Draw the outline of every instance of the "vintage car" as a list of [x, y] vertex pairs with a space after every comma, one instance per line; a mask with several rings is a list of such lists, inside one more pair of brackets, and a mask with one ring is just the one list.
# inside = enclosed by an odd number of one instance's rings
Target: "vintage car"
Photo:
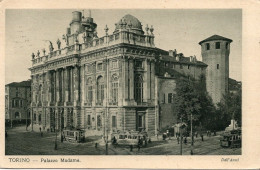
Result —
[[[113, 133], [111, 135], [112, 144], [118, 145], [122, 145], [135, 146], [142, 145], [140, 146], [147, 144], [148, 140], [148, 136], [147, 132], [129, 131], [125, 132], [121, 132]], [[139, 143], [140, 142], [142, 143]]]
[[230, 147], [232, 148], [237, 147], [241, 147], [241, 131], [229, 131], [231, 132], [226, 132], [223, 134], [222, 135], [222, 139], [220, 141], [220, 145], [223, 147]]
[[73, 142], [77, 143], [84, 142], [85, 140], [85, 131], [81, 130], [63, 130], [63, 137], [64, 141]]

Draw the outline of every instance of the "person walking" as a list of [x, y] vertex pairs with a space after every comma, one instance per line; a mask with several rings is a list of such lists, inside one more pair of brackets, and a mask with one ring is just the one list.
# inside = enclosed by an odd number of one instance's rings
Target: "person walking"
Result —
[[203, 134], [201, 134], [201, 140], [204, 141], [203, 136]]
[[187, 145], [187, 137], [185, 137], [184, 140], [184, 144]]

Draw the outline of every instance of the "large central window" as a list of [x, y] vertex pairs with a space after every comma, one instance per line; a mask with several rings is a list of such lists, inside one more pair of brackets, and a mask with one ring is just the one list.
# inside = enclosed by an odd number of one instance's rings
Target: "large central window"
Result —
[[91, 103], [93, 99], [93, 90], [92, 79], [90, 78], [88, 78], [87, 83], [87, 101]]
[[98, 103], [102, 103], [104, 99], [104, 80], [102, 76], [99, 76], [97, 80], [97, 101]]
[[114, 102], [118, 102], [118, 77], [115, 75], [113, 75], [112, 78], [112, 93], [111, 91], [112, 95], [111, 93], [112, 101]]
[[143, 100], [143, 80], [142, 75], [138, 74], [135, 76], [135, 100], [137, 103], [141, 103]]

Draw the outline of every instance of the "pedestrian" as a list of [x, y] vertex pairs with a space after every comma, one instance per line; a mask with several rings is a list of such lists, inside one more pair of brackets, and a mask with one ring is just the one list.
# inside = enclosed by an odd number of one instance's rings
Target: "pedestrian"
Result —
[[201, 134], [201, 140], [204, 141], [203, 136], [203, 134]]
[[140, 151], [141, 141], [140, 137], [138, 140], [138, 151]]
[[39, 127], [39, 131], [41, 132], [41, 127]]
[[163, 133], [163, 140], [166, 140], [166, 135], [167, 137], [166, 133]]
[[216, 136], [216, 130], [214, 130], [214, 136]]
[[177, 137], [177, 141], [179, 145], [179, 140], [180, 140], [178, 135]]
[[196, 138], [198, 137], [198, 132], [195, 132]]
[[185, 137], [184, 139], [184, 143], [186, 146], [187, 142], [187, 137]]
[[133, 150], [133, 145], [130, 145], [130, 152], [134, 151]]
[[95, 146], [96, 149], [98, 145], [96, 141]]
[[209, 131], [209, 137], [211, 137], [211, 131]]

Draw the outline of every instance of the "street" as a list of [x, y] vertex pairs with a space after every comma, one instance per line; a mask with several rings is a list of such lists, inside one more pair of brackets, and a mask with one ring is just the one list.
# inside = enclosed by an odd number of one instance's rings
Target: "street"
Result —
[[[105, 155], [105, 147], [102, 141], [101, 137], [97, 136], [86, 137], [86, 143], [73, 143], [65, 142], [61, 143], [59, 135], [57, 139], [58, 148], [59, 149], [55, 150], [55, 133], [48, 133], [44, 132], [42, 138], [39, 132], [32, 132], [29, 127], [27, 132], [24, 127], [15, 127], [15, 128], [7, 130], [8, 136], [5, 140], [5, 151], [6, 155]], [[159, 136], [159, 140], [154, 137], [151, 142], [147, 146], [140, 149], [135, 148], [131, 152], [129, 146], [118, 146], [108, 145], [108, 154], [111, 155], [180, 155], [180, 144], [177, 143], [177, 139], [174, 137], [165, 141], [162, 140], [161, 136]], [[200, 137], [194, 138], [195, 142], [193, 148], [193, 155], [241, 155], [241, 148], [222, 148], [219, 143], [220, 137], [219, 135], [209, 137], [205, 136], [202, 142]], [[183, 144], [182, 155], [190, 155], [191, 147], [190, 139], [189, 137], [187, 145]], [[99, 143], [96, 149], [95, 147], [95, 143]]]

